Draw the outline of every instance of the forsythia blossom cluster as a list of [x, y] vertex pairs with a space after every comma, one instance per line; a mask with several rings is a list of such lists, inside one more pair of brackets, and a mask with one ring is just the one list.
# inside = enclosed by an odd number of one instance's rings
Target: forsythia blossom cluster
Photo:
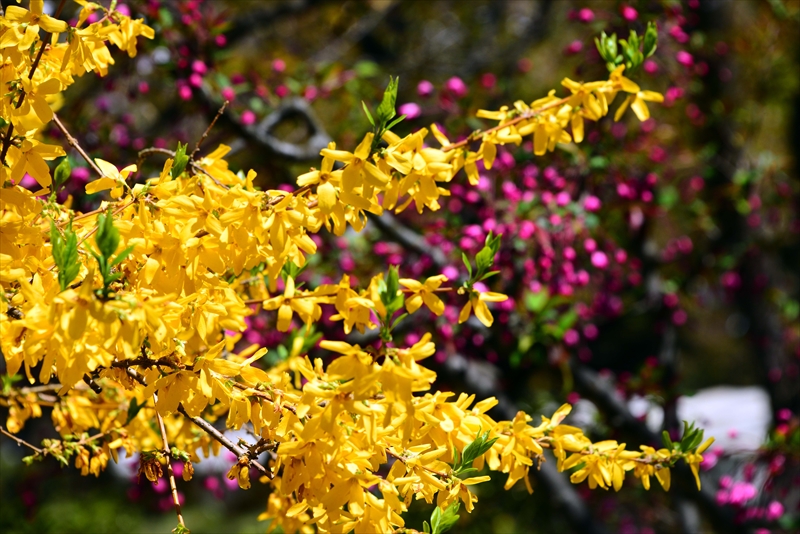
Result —
[[[668, 489], [670, 466], [682, 458], [696, 471], [705, 447], [694, 439], [662, 449], [629, 450], [612, 440], [594, 444], [577, 428], [561, 423], [571, 409], [567, 404], [535, 427], [522, 411], [511, 421], [496, 421], [487, 413], [498, 401], [430, 390], [436, 376], [419, 362], [436, 352], [429, 333], [410, 348], [391, 344], [392, 315], [404, 307], [410, 315], [425, 307], [438, 316], [445, 310], [438, 293], [454, 290], [466, 296], [460, 322], [473, 313], [488, 327], [493, 321], [487, 303], [505, 300], [505, 295], [477, 290], [472, 283], [487, 277], [496, 248], [490, 240], [469, 281], [457, 289], [442, 274], [422, 281], [398, 278], [397, 271], [376, 275], [365, 289], [354, 288], [346, 275], [336, 284], [298, 288], [294, 275], [317, 250], [310, 236], [323, 228], [337, 235], [365, 228], [367, 214], [408, 208], [438, 210], [448, 185], [463, 168], [470, 183], [478, 182], [478, 163], [491, 169], [499, 144], [518, 144], [531, 135], [536, 155], [583, 138], [584, 121], [602, 119], [620, 91], [626, 96], [617, 116], [630, 106], [641, 120], [649, 116], [645, 101], [660, 101], [660, 94], [643, 91], [617, 67], [608, 80], [583, 84], [565, 79], [568, 93], [478, 114], [499, 124], [454, 144], [434, 125], [431, 132], [442, 148], [430, 147], [426, 128], [402, 138], [386, 128], [367, 134], [352, 153], [330, 144], [322, 153], [321, 167], [299, 176], [296, 192], [262, 191], [254, 186], [255, 171], [233, 173], [224, 159], [229, 148], [223, 145], [200, 159], [178, 150], [158, 175], [132, 186], [137, 167], [88, 160], [100, 175], [86, 186], [89, 193], [109, 190], [112, 199], [93, 212], [78, 214], [47, 196], [56, 177], [45, 162], [66, 154], [62, 146], [43, 143], [40, 133], [62, 101], [59, 93], [85, 72], [104, 74], [113, 62], [107, 42], [135, 56], [137, 36], [152, 38], [154, 30], [115, 11], [84, 1], [76, 27], [42, 13], [42, 1], [32, 1], [29, 10], [9, 5], [0, 23], [3, 164], [0, 168], [0, 339], [9, 377], [23, 371], [31, 386], [5, 388], [0, 403], [9, 408], [6, 426], [12, 434], [50, 405], [54, 426], [64, 439], [47, 442], [33, 456], [53, 456], [66, 463], [72, 456], [83, 474], [98, 474], [120, 449], [142, 453], [142, 472], [151, 480], [163, 475], [160, 462], [168, 454], [153, 419], [164, 419], [173, 457], [190, 464], [223, 444], [238, 454], [228, 475], [249, 489], [251, 468], [259, 453], [270, 453], [260, 481], [273, 486], [263, 518], [287, 531], [391, 532], [404, 526], [403, 513], [415, 498], [437, 503], [443, 509], [460, 500], [469, 512], [477, 500], [469, 487], [489, 479], [477, 474], [484, 467], [507, 474], [507, 489], [522, 480], [532, 492], [527, 473], [552, 449], [560, 470], [573, 470], [572, 481], [619, 490], [627, 473], [643, 480], [647, 488], [653, 475]], [[278, 331], [289, 331], [295, 318], [309, 326], [321, 319], [323, 306], [332, 307], [345, 332], [381, 329], [382, 345], [364, 348], [339, 341], [321, 341], [319, 347], [335, 356], [327, 367], [296, 342], [290, 358], [268, 370], [255, 365], [267, 351], [254, 345], [236, 354], [234, 347], [255, 304], [275, 312]], [[249, 427], [256, 441], [248, 449], [228, 443], [206, 422], [225, 417], [228, 428]], [[18, 185], [26, 172], [43, 188], [31, 193]], [[105, 16], [85, 26], [89, 15], [98, 9]], [[40, 28], [52, 36], [40, 41]]]

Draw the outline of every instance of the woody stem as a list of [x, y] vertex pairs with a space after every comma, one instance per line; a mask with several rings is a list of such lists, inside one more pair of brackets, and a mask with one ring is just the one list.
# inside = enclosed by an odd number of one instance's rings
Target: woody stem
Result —
[[478, 132], [464, 140], [442, 147], [442, 152], [447, 152], [466, 145], [470, 142], [480, 137], [481, 138], [488, 134], [536, 117], [540, 113], [562, 105], [570, 100], [570, 96], [546, 104], [538, 108], [526, 111], [517, 117], [507, 122], [498, 125], [483, 131]]
[[163, 419], [160, 414], [156, 410], [156, 415], [163, 443], [163, 448], [162, 450], [167, 461], [167, 471], [174, 505], [178, 519], [180, 525], [185, 528], [186, 526], [183, 518], [175, 479], [170, 457], [170, 452], [167, 435]]

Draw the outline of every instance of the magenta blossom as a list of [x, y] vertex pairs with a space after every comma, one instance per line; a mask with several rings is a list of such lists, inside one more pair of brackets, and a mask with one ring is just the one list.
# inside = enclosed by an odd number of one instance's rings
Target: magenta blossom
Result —
[[417, 86], [417, 94], [421, 97], [427, 97], [434, 93], [434, 86], [431, 82], [426, 80], [421, 80]]
[[206, 65], [203, 61], [199, 60], [194, 60], [192, 63], [192, 70], [196, 73], [200, 75], [202, 75], [206, 74], [208, 69]]
[[463, 98], [468, 93], [468, 89], [466, 85], [462, 79], [458, 77], [450, 77], [445, 84], [444, 88], [451, 94], [456, 98]]
[[241, 116], [241, 123], [247, 126], [255, 124], [257, 118], [254, 112], [250, 110], [245, 110]]
[[234, 100], [236, 95], [235, 90], [231, 87], [230, 86], [223, 88], [221, 91], [221, 95], [225, 100], [232, 101]]
[[601, 202], [599, 198], [591, 195], [586, 197], [583, 203], [584, 209], [590, 212], [593, 212], [599, 210], [601, 206]]
[[686, 67], [690, 67], [694, 64], [694, 59], [692, 55], [688, 52], [681, 50], [676, 53], [676, 60], [682, 65]]
[[401, 115], [405, 115], [407, 119], [412, 120], [417, 118], [421, 116], [422, 112], [421, 108], [418, 104], [411, 102], [400, 105], [397, 112]]
[[607, 255], [601, 251], [595, 251], [591, 257], [591, 262], [593, 266], [599, 269], [604, 269], [608, 266], [609, 262]]
[[623, 18], [628, 21], [635, 21], [638, 17], [638, 13], [636, 9], [630, 6], [623, 5], [621, 9], [621, 13]]

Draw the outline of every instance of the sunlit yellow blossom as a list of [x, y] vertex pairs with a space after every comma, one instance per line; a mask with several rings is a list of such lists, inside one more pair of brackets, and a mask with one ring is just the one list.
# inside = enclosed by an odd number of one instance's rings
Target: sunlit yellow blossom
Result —
[[493, 322], [493, 317], [485, 302], [502, 302], [508, 299], [507, 295], [491, 292], [483, 292], [473, 291], [468, 302], [463, 307], [459, 315], [459, 323], [466, 322], [469, 317], [471, 312], [474, 310], [475, 315], [485, 326], [490, 327]]
[[408, 313], [413, 313], [419, 309], [423, 303], [435, 314], [438, 316], [444, 312], [444, 303], [435, 293], [442, 283], [446, 282], [447, 278], [443, 275], [437, 275], [426, 279], [424, 283], [411, 279], [399, 279], [400, 284], [412, 291], [411, 296], [406, 298], [405, 305]]

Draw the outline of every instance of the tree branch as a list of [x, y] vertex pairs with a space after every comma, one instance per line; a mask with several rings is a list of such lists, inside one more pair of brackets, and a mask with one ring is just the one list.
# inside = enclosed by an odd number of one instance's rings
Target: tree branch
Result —
[[174, 506], [178, 519], [180, 525], [186, 529], [186, 526], [182, 515], [180, 502], [173, 470], [171, 463], [171, 457], [166, 430], [163, 419], [160, 414], [156, 411], [156, 416], [162, 439], [163, 447], [162, 451], [167, 462], [167, 470]]
[[43, 450], [21, 439], [7, 431], [0, 425], [0, 434], [4, 435], [9, 438], [16, 442], [20, 446], [24, 446], [29, 448], [37, 454], [42, 454]]
[[106, 176], [102, 171], [79, 144], [76, 138], [71, 135], [59, 118], [55, 112], [53, 118], [54, 122], [65, 137], [70, 145], [78, 152], [94, 171], [101, 177]]
[[[210, 423], [199, 417], [190, 416], [185, 410], [183, 406], [179, 403], [177, 411], [191, 421], [202, 430], [226, 448], [235, 454], [239, 458], [246, 456], [254, 467], [260, 472], [272, 480], [273, 473], [249, 455], [249, 451], [237, 445], [227, 438]], [[129, 376], [146, 387], [146, 383], [141, 375], [132, 369], [128, 368], [125, 370]]]

